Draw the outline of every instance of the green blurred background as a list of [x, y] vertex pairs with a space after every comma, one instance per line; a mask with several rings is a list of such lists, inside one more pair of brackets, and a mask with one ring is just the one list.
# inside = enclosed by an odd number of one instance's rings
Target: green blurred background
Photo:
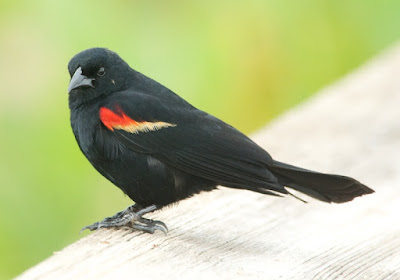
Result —
[[103, 1], [19, 1], [0, 1], [0, 121], [1, 127], [0, 150], [1, 154], [0, 167], [1, 182], [0, 193], [0, 278], [6, 279], [16, 275], [86, 234], [79, 235], [79, 229], [83, 226], [110, 215], [131, 203], [119, 190], [97, 174], [80, 152], [70, 129], [66, 90], [69, 80], [66, 64], [73, 55], [84, 49], [96, 46], [106, 47], [119, 53], [132, 67], [164, 84], [196, 106], [217, 116], [247, 133], [254, 131], [285, 110], [304, 100], [325, 85], [331, 83], [396, 41], [400, 34], [400, 1], [353, 0], [314, 0], [292, 1], [273, 0], [223, 1]]

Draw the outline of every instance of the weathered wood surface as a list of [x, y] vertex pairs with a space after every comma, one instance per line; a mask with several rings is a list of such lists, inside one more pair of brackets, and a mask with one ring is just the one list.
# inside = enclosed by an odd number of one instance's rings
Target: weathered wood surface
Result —
[[151, 279], [146, 277], [157, 279], [237, 278], [256, 279], [400, 279], [400, 61], [400, 47], [399, 45], [323, 91], [314, 98], [284, 115], [256, 135], [254, 139], [277, 159], [317, 170], [344, 174], [355, 177], [376, 190], [375, 194], [360, 198], [350, 203], [340, 205], [326, 204], [310, 199], [308, 205], [291, 198], [276, 198], [250, 192], [222, 188], [218, 191], [203, 194], [182, 202], [177, 206], [160, 211], [150, 216], [166, 222], [170, 229], [168, 236], [158, 233], [151, 235], [125, 230], [100, 230], [76, 242], [21, 275], [17, 279]]

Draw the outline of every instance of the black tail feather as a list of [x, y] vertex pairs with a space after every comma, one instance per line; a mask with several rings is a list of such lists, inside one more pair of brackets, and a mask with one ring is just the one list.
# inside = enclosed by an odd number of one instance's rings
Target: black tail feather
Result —
[[340, 203], [351, 201], [356, 197], [368, 194], [375, 192], [374, 191], [356, 180], [349, 177], [338, 175], [319, 173], [314, 171], [308, 170], [276, 161], [274, 161], [273, 164], [268, 166], [268, 169], [272, 171], [277, 178], [279, 183], [284, 186], [301, 192], [322, 201]]

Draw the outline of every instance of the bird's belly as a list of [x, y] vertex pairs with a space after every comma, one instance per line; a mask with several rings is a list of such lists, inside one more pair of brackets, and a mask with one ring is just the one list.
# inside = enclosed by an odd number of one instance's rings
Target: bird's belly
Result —
[[129, 150], [119, 155], [119, 158], [111, 159], [100, 158], [90, 160], [93, 166], [105, 177], [118, 187], [135, 202], [143, 206], [153, 205], [164, 206], [175, 202], [190, 196], [196, 193], [213, 189], [216, 184], [204, 179], [180, 171], [165, 164], [161, 161], [152, 156], [138, 153]]

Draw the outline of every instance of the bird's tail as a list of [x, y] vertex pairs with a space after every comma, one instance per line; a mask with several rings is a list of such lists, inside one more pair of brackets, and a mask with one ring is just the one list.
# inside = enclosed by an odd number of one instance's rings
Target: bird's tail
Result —
[[276, 161], [274, 161], [273, 164], [268, 166], [268, 169], [271, 170], [278, 179], [280, 185], [296, 190], [322, 201], [329, 202], [341, 203], [350, 201], [356, 197], [368, 194], [375, 192], [374, 191], [356, 180], [352, 178], [344, 176], [320, 173], [314, 171], [308, 170]]

